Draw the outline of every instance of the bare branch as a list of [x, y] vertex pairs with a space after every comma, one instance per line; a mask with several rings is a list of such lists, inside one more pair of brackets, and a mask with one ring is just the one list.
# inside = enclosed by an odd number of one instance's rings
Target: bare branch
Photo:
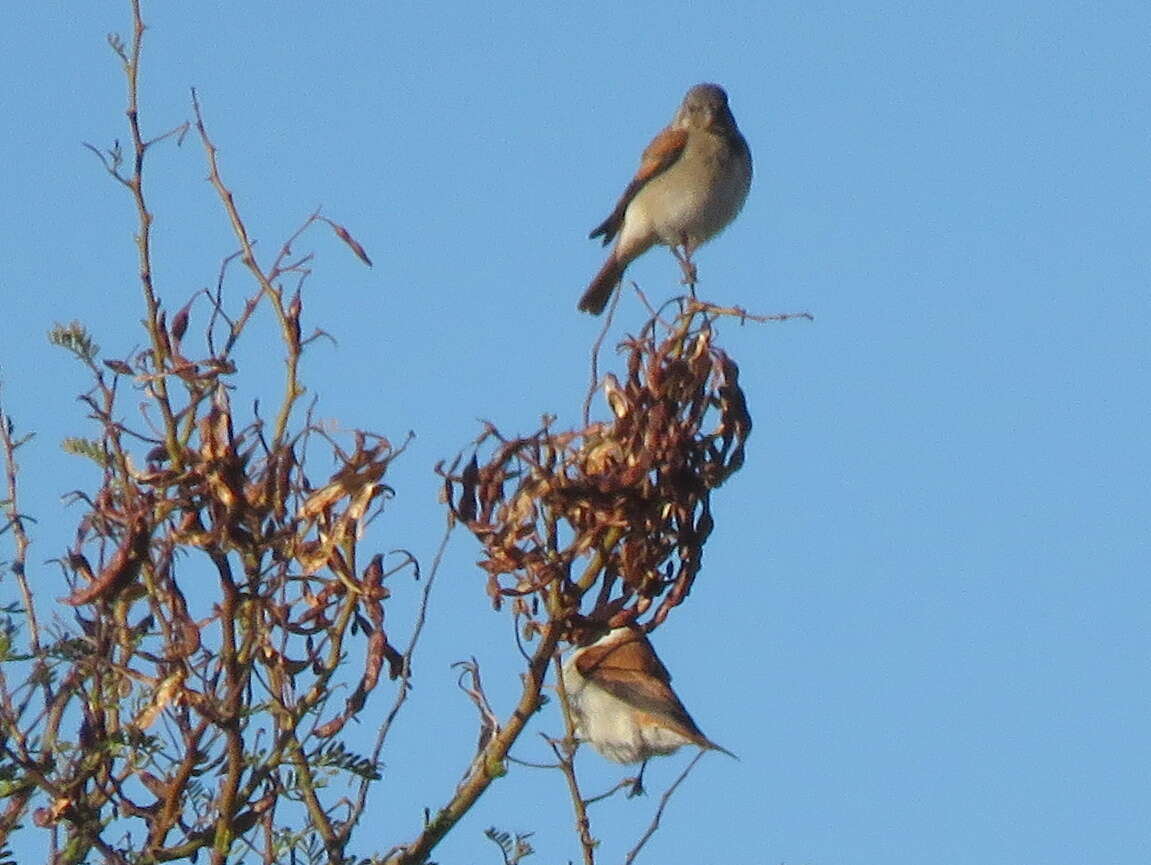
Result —
[[648, 828], [636, 844], [627, 854], [624, 865], [631, 865], [642, 849], [659, 828], [663, 813], [671, 797], [706, 752], [701, 749], [682, 772], [664, 793], [661, 797], [659, 805]]

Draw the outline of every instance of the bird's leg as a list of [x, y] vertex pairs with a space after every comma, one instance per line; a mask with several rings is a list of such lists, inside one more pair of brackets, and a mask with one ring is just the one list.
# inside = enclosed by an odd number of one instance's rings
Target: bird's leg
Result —
[[694, 250], [686, 234], [683, 234], [680, 243], [671, 246], [673, 253], [680, 264], [683, 275], [682, 284], [689, 286], [692, 296], [695, 296], [695, 285], [697, 281], [697, 272], [696, 267], [691, 257]]
[[648, 762], [646, 758], [642, 764], [638, 775], [635, 779], [626, 797], [631, 798], [647, 794], [643, 784], [643, 776]]

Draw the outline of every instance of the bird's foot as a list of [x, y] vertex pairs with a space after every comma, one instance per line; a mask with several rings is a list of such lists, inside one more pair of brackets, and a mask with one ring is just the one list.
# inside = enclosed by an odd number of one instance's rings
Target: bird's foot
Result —
[[640, 796], [645, 795], [646, 791], [643, 785], [643, 778], [647, 763], [646, 758], [642, 764], [638, 775], [633, 781], [626, 798], [634, 798]]
[[685, 235], [680, 244], [672, 246], [673, 253], [680, 265], [683, 275], [682, 284], [692, 286], [694, 295], [694, 286], [697, 281], [697, 270], [692, 258], [692, 247]]
[[697, 270], [695, 264], [689, 259], [681, 261], [681, 268], [683, 272], [682, 284], [686, 285], [690, 287], [694, 297], [694, 288], [698, 280]]

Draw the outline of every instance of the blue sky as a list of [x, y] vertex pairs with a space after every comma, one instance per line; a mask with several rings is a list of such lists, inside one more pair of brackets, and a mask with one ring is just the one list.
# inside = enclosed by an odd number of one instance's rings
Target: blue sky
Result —
[[[650, 137], [668, 121], [687, 86], [721, 82], [755, 156], [755, 184], [741, 218], [697, 256], [703, 297], [764, 312], [811, 311], [815, 322], [722, 328], [756, 420], [745, 469], [715, 496], [716, 527], [694, 595], [654, 637], [682, 696], [705, 732], [742, 758], [708, 757], [680, 791], [641, 861], [845, 865], [1139, 863], [1151, 860], [1148, 536], [1151, 10], [1145, 3], [725, 3], [467, 4], [249, 2], [149, 5], [143, 81], [144, 124], [156, 134], [190, 117], [189, 87], [197, 88], [229, 182], [266, 256], [318, 205], [357, 235], [376, 263], [366, 270], [330, 236], [313, 236], [318, 268], [305, 290], [305, 315], [337, 338], [309, 351], [307, 377], [324, 416], [414, 442], [391, 478], [399, 496], [368, 537], [380, 548], [405, 547], [430, 560], [443, 524], [432, 465], [464, 448], [485, 417], [509, 432], [532, 430], [542, 412], [577, 418], [598, 322], [574, 309], [603, 252], [585, 236], [610, 210]], [[8, 126], [0, 144], [6, 206], [0, 210], [0, 368], [7, 410], [38, 439], [23, 452], [26, 508], [40, 516], [33, 562], [57, 556], [72, 535], [59, 497], [89, 479], [57, 443], [84, 430], [81, 370], [43, 338], [54, 321], [84, 320], [111, 357], [141, 344], [130, 203], [81, 144], [125, 140], [123, 82], [103, 35], [128, 29], [127, 4], [24, 4], [9, 10], [1, 62]], [[416, 696], [399, 728], [362, 853], [404, 840], [450, 792], [473, 746], [475, 720], [448, 664], [475, 654], [502, 712], [517, 685], [509, 622], [487, 605], [473, 541], [458, 533], [439, 580]], [[173, 309], [208, 284], [235, 243], [206, 182], [202, 152], [192, 138], [150, 155], [159, 292]], [[436, 854], [442, 863], [499, 860], [482, 828], [534, 831], [539, 863], [577, 858], [561, 777], [517, 768]], [[602, 805], [593, 815], [607, 861], [618, 861], [646, 826], [655, 798]], [[651, 297], [676, 294], [679, 268], [659, 249], [628, 270]], [[251, 394], [277, 380], [277, 365], [255, 349], [244, 359]], [[623, 297], [614, 336], [638, 327], [643, 312], [634, 296]], [[648, 787], [660, 791], [688, 756], [653, 765]], [[581, 764], [605, 786], [621, 774], [589, 752]], [[539, 759], [543, 749], [528, 737], [516, 753]], [[390, 619], [402, 633], [405, 598]]]

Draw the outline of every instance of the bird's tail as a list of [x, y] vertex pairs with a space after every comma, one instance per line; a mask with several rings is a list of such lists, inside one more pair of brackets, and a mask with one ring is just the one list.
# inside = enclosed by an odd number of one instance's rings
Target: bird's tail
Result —
[[741, 759], [738, 756], [729, 750], [705, 738], [701, 744], [701, 746], [708, 750], [712, 750], [720, 752], [737, 760]]
[[626, 266], [620, 263], [616, 256], [612, 254], [608, 258], [579, 301], [578, 308], [597, 316], [602, 313], [611, 297], [612, 293], [621, 280]]

